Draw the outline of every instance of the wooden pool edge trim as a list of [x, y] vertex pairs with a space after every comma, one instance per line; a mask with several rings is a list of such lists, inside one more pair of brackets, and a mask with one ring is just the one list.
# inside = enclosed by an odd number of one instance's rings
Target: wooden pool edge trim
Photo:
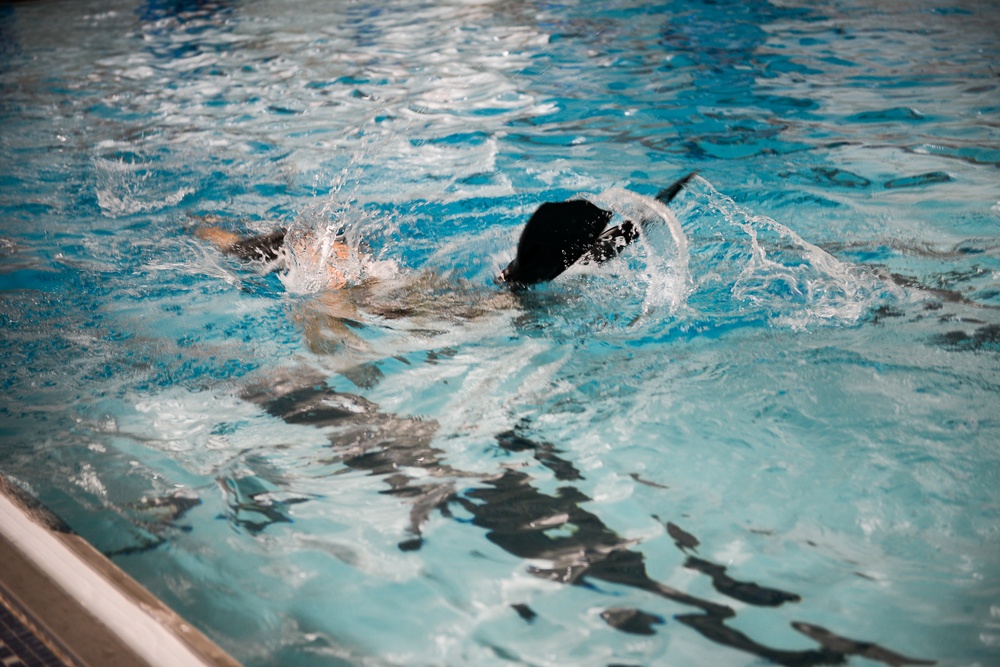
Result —
[[86, 665], [148, 665], [152, 667], [239, 667], [239, 663], [142, 586], [25, 493], [0, 475], [0, 556], [4, 565], [0, 569], [0, 583], [26, 610], [45, 625], [44, 630], [69, 649]]

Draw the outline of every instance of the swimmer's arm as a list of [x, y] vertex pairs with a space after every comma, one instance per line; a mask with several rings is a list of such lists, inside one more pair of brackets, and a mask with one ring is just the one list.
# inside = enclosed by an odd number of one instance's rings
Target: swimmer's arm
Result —
[[[638, 225], [629, 220], [625, 220], [621, 225], [606, 230], [599, 236], [594, 245], [579, 261], [582, 265], [593, 262], [600, 264], [616, 257], [630, 244], [640, 236], [639, 227], [643, 226], [647, 221], [640, 220]], [[657, 194], [656, 199], [664, 204], [669, 204], [698, 172], [691, 172]]]
[[249, 237], [242, 237], [235, 233], [216, 227], [205, 227], [197, 229], [194, 233], [196, 237], [214, 244], [223, 253], [235, 256], [244, 260], [273, 261], [277, 259], [285, 238], [285, 230], [281, 229], [266, 234]]

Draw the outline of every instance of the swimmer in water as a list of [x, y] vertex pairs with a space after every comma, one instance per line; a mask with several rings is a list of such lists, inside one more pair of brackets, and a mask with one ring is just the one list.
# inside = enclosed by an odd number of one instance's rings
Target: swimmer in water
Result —
[[[584, 199], [543, 203], [529, 219], [519, 238], [515, 257], [497, 277], [497, 282], [515, 292], [536, 284], [551, 281], [575, 263], [602, 263], [613, 258], [638, 237], [640, 224], [627, 220], [615, 227], [605, 229], [613, 214]], [[349, 283], [343, 267], [354, 254], [341, 233], [325, 245], [308, 233], [290, 237], [284, 229], [257, 236], [244, 237], [217, 227], [206, 227], [196, 230], [195, 235], [214, 244], [223, 252], [241, 259], [273, 262], [282, 258], [284, 252], [291, 252], [300, 263], [325, 263], [329, 278], [327, 287], [334, 290], [345, 288]], [[690, 173], [656, 195], [660, 203], [668, 204], [696, 174]]]

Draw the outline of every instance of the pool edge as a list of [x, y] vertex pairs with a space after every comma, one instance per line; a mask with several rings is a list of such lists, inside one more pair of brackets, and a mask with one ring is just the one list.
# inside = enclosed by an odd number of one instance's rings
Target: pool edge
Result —
[[78, 535], [26, 493], [0, 474], [0, 598], [0, 602], [22, 619], [35, 635], [67, 664], [112, 666], [119, 665], [239, 667], [239, 663]]

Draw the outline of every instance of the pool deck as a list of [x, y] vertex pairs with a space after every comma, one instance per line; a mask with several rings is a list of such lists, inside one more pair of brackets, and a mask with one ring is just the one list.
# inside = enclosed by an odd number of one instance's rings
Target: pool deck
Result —
[[94, 667], [141, 666], [162, 667], [239, 667], [239, 663], [179, 616], [20, 489], [0, 475], [0, 664], [5, 667], [64, 666], [89, 665]]

